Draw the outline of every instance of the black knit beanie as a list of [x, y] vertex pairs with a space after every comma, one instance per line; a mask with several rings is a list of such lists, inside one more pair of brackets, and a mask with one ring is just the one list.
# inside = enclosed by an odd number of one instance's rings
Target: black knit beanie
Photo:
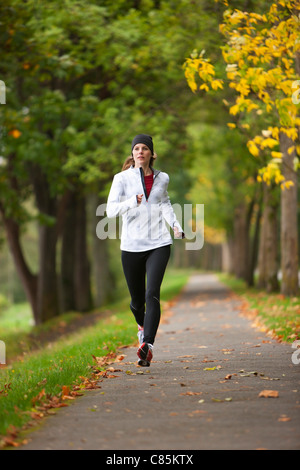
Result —
[[135, 136], [132, 142], [132, 146], [131, 150], [133, 150], [134, 146], [141, 143], [147, 145], [147, 146], [150, 150], [153, 156], [154, 151], [153, 150], [153, 144], [152, 137], [149, 135], [144, 134], [140, 134]]

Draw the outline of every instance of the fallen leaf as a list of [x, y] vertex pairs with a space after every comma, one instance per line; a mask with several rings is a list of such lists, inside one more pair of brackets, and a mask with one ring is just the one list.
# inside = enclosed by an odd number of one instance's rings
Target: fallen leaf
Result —
[[195, 392], [189, 391], [187, 392], [179, 394], [183, 396], [184, 395], [190, 396], [199, 395], [203, 394], [201, 393], [203, 392]]
[[190, 304], [193, 307], [200, 307], [206, 304], [205, 303], [205, 302], [197, 300], [193, 300], [195, 301], [191, 301]]
[[93, 355], [92, 356], [95, 361], [97, 364], [97, 366], [102, 367], [108, 364], [111, 364], [115, 362], [119, 362], [123, 360], [125, 356], [126, 355], [117, 355], [116, 353], [112, 352], [111, 352], [105, 356], [97, 357]]
[[90, 389], [94, 389], [101, 388], [100, 384], [99, 386], [98, 384], [98, 380], [95, 380], [89, 379], [83, 376], [78, 377], [82, 380], [82, 382], [81, 387], [88, 390]]
[[34, 419], [42, 419], [40, 418], [44, 417], [44, 413], [40, 412], [34, 412], [34, 411], [30, 413], [31, 418]]
[[232, 398], [230, 397], [228, 397], [224, 399], [212, 398], [211, 400], [215, 402], [224, 402], [224, 401], [228, 402], [232, 401]]
[[47, 383], [47, 379], [45, 377], [43, 380], [36, 384], [39, 386], [43, 385]]
[[272, 398], [277, 398], [279, 396], [279, 392], [274, 390], [264, 390], [259, 393], [259, 397]]
[[287, 415], [283, 415], [277, 420], [280, 422], [286, 422], [291, 420], [291, 418], [286, 416]]
[[10, 446], [17, 447], [21, 445], [21, 443], [19, 443], [10, 438], [4, 438], [4, 442], [6, 446]]
[[262, 375], [261, 380], [270, 380], [268, 381], [276, 380], [280, 380], [280, 378], [276, 378], [264, 377]]
[[123, 361], [123, 360], [125, 357], [125, 355], [118, 355], [115, 361], [115, 362], [119, 362]]
[[229, 380], [233, 377], [231, 376], [237, 376], [237, 374], [235, 373], [231, 374], [227, 374], [225, 377], [225, 380]]
[[254, 371], [251, 372], [247, 372], [239, 375], [242, 377], [248, 377], [252, 375], [258, 376], [256, 375], [258, 375], [258, 372]]
[[32, 400], [33, 405], [34, 405], [42, 399], [45, 395], [45, 389], [42, 389], [37, 396], [33, 397]]
[[187, 414], [189, 415], [187, 416], [194, 417], [195, 414], [205, 414], [208, 412], [204, 410], [196, 410], [194, 411], [193, 411]]
[[70, 388], [67, 386], [63, 386], [62, 389], [62, 395], [65, 396], [70, 394]]

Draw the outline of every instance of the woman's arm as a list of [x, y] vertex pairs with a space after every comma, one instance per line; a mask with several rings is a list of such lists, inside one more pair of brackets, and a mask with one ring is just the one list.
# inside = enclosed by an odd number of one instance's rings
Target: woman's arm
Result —
[[137, 207], [138, 203], [136, 194], [128, 199], [125, 199], [123, 184], [119, 175], [115, 175], [112, 184], [108, 198], [107, 202], [106, 211], [108, 218], [116, 217], [122, 215], [127, 211], [132, 208]]
[[172, 207], [169, 196], [168, 195], [167, 189], [169, 181], [169, 177], [167, 174], [167, 181], [165, 190], [162, 199], [162, 208], [163, 216], [164, 218], [173, 230], [176, 238], [185, 238], [183, 230], [178, 221], [176, 217], [176, 215]]

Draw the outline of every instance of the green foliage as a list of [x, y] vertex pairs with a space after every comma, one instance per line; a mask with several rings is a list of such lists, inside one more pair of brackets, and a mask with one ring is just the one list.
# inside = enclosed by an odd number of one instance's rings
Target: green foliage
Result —
[[[6, 162], [10, 157], [11, 165], [2, 165], [0, 169], [0, 199], [5, 201], [5, 210], [21, 218], [16, 206], [26, 199], [31, 190], [31, 168], [36, 165], [46, 176], [52, 195], [60, 194], [75, 181], [83, 188], [111, 177], [112, 173], [121, 167], [121, 163], [129, 151], [132, 136], [142, 130], [151, 133], [167, 155], [172, 148], [172, 158], [182, 158], [177, 150], [179, 142], [184, 142], [184, 127], [188, 119], [185, 115], [185, 106], [191, 101], [181, 70], [180, 65], [193, 40], [192, 31], [198, 28], [195, 18], [202, 10], [183, 0], [174, 5], [164, 1], [158, 8], [155, 1], [140, 2], [137, 9], [136, 2], [97, 2], [57, 0], [45, 3], [29, 0], [25, 5], [19, 0], [12, 0], [10, 7], [1, 6], [1, 18], [5, 26], [1, 38], [6, 47], [0, 71], [7, 85], [7, 105], [1, 108], [2, 123], [6, 130], [5, 146], [1, 148]], [[17, 179], [17, 193], [11, 190], [11, 174]], [[11, 207], [14, 193], [15, 207]], [[181, 93], [181, 103], [176, 99]]]

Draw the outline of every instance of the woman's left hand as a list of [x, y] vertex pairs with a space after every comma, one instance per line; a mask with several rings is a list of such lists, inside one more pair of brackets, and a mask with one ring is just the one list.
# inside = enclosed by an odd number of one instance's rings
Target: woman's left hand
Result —
[[184, 238], [184, 236], [183, 232], [179, 232], [179, 231], [177, 227], [174, 227], [174, 234], [175, 238]]

